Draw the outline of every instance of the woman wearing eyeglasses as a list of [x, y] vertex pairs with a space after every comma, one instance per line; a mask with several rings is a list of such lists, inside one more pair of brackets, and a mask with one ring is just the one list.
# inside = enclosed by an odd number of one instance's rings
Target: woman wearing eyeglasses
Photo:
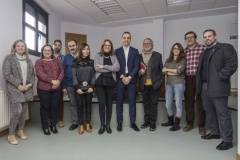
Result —
[[116, 86], [116, 72], [119, 71], [120, 67], [117, 58], [114, 54], [114, 48], [112, 43], [110, 39], [105, 39], [102, 43], [100, 48], [100, 52], [96, 55], [94, 61], [94, 65], [96, 72], [95, 76], [96, 80], [96, 87], [97, 95], [99, 106], [99, 111], [101, 123], [101, 125], [100, 129], [98, 133], [100, 135], [104, 133], [106, 128], [107, 133], [111, 134], [112, 132], [111, 127], [110, 129], [110, 124], [112, 113], [112, 107], [114, 95], [114, 93]]
[[[162, 70], [163, 74], [167, 75], [166, 88], [166, 107], [168, 115], [168, 122], [160, 124], [163, 126], [173, 126], [168, 130], [172, 131], [176, 131], [180, 129], [180, 124], [182, 113], [182, 100], [185, 89], [185, 75], [184, 73], [186, 65], [186, 61], [185, 57], [184, 50], [181, 44], [177, 43], [175, 43], [172, 47], [169, 57], [166, 61], [163, 69]], [[175, 121], [174, 123], [174, 119], [173, 106], [172, 108], [173, 103], [174, 96], [175, 96], [176, 108]]]
[[57, 134], [58, 132], [56, 128], [56, 125], [58, 121], [58, 107], [60, 99], [61, 89], [60, 84], [64, 76], [64, 71], [61, 63], [56, 57], [55, 59], [53, 53], [54, 55], [53, 49], [51, 45], [47, 44], [43, 46], [41, 50], [40, 59], [37, 60], [35, 64], [36, 75], [38, 78], [37, 87], [37, 91], [40, 102], [40, 112], [42, 127], [43, 131], [45, 135], [49, 135], [51, 134], [48, 128], [48, 124], [49, 110], [51, 111], [50, 116], [50, 129], [52, 133]]
[[85, 127], [86, 131], [90, 133], [92, 131], [91, 128], [90, 124], [91, 118], [91, 107], [93, 92], [93, 88], [95, 84], [95, 77], [94, 62], [90, 57], [90, 48], [88, 44], [84, 43], [82, 43], [79, 49], [79, 52], [77, 58], [73, 61], [72, 68], [74, 87], [76, 91], [76, 95], [77, 107], [79, 123], [80, 125], [79, 130], [79, 134], [83, 134], [84, 132], [84, 117], [83, 119], [84, 112], [84, 108], [85, 106], [86, 114], [86, 122]]

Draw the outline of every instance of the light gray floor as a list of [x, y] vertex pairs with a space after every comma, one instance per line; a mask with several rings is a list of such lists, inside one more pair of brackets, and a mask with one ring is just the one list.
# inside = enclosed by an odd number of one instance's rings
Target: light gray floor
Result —
[[[32, 123], [26, 126], [25, 131], [28, 136], [28, 140], [19, 140], [19, 144], [17, 146], [11, 145], [7, 142], [7, 136], [0, 138], [0, 159], [3, 160], [80, 160], [151, 160], [149, 159], [167, 160], [235, 160], [237, 151], [237, 111], [231, 111], [234, 130], [234, 147], [227, 151], [219, 151], [214, 148], [222, 141], [220, 140], [202, 140], [198, 132], [198, 128], [196, 127], [191, 131], [187, 133], [182, 131], [182, 129], [185, 125], [185, 118], [181, 121], [181, 130], [174, 132], [168, 131], [169, 127], [161, 127], [160, 123], [166, 120], [166, 113], [163, 102], [159, 103], [158, 110], [158, 114], [157, 131], [152, 132], [147, 129], [142, 129], [138, 132], [133, 131], [129, 126], [128, 110], [127, 105], [125, 105], [124, 116], [124, 124], [123, 131], [120, 133], [116, 131], [116, 116], [115, 105], [114, 105], [112, 122], [111, 124], [113, 132], [112, 134], [107, 134], [106, 132], [102, 135], [98, 135], [98, 131], [100, 126], [99, 122], [98, 107], [96, 104], [92, 106], [92, 121], [93, 129], [92, 133], [83, 132], [85, 133], [83, 135], [79, 135], [77, 130], [71, 131], [68, 130], [71, 123], [70, 114], [67, 101], [65, 104], [65, 127], [58, 129], [59, 133], [56, 135], [53, 134], [49, 136], [44, 135], [40, 127], [41, 125], [39, 119], [39, 104], [35, 101], [32, 105]], [[137, 124], [140, 128], [143, 118], [142, 104], [137, 104], [137, 112], [138, 116]], [[183, 111], [183, 118], [185, 114]]]

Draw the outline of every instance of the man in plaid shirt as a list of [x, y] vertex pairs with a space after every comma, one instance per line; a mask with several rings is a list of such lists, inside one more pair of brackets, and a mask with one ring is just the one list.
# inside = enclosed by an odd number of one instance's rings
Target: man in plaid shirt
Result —
[[[199, 57], [202, 52], [206, 49], [206, 46], [199, 44], [196, 42], [197, 36], [195, 32], [191, 31], [185, 34], [185, 40], [187, 44], [187, 46], [184, 50], [186, 57], [186, 61], [187, 59], [185, 82], [186, 80], [185, 91], [185, 99], [186, 119], [187, 125], [182, 130], [186, 132], [190, 131], [193, 127], [193, 125], [195, 117], [195, 112], [194, 105], [196, 90], [196, 73], [199, 61]], [[204, 135], [206, 134], [205, 125], [205, 121], [206, 115], [204, 109], [203, 110], [202, 100], [200, 96], [196, 96], [197, 114], [197, 118], [199, 130], [199, 134]]]

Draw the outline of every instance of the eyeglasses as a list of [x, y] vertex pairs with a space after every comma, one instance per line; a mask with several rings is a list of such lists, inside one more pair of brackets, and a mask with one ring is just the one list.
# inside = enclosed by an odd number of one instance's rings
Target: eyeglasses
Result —
[[174, 49], [172, 50], [179, 51], [179, 48], [172, 48]]
[[143, 45], [151, 45], [151, 43], [143, 43]]
[[111, 47], [111, 45], [104, 45], [104, 47]]
[[196, 37], [192, 36], [190, 37], [185, 37], [185, 41], [186, 40], [194, 39]]
[[43, 52], [52, 52], [52, 50], [43, 50]]

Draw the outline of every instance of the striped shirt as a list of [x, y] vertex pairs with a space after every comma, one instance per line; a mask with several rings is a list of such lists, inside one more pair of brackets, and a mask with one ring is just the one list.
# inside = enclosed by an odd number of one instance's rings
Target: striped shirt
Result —
[[195, 47], [193, 49], [189, 49], [187, 46], [184, 50], [184, 54], [185, 52], [187, 62], [186, 69], [186, 74], [187, 76], [192, 75], [196, 75], [196, 73], [199, 61], [199, 57], [202, 52], [207, 48], [205, 47], [207, 46], [203, 45], [197, 43]]

